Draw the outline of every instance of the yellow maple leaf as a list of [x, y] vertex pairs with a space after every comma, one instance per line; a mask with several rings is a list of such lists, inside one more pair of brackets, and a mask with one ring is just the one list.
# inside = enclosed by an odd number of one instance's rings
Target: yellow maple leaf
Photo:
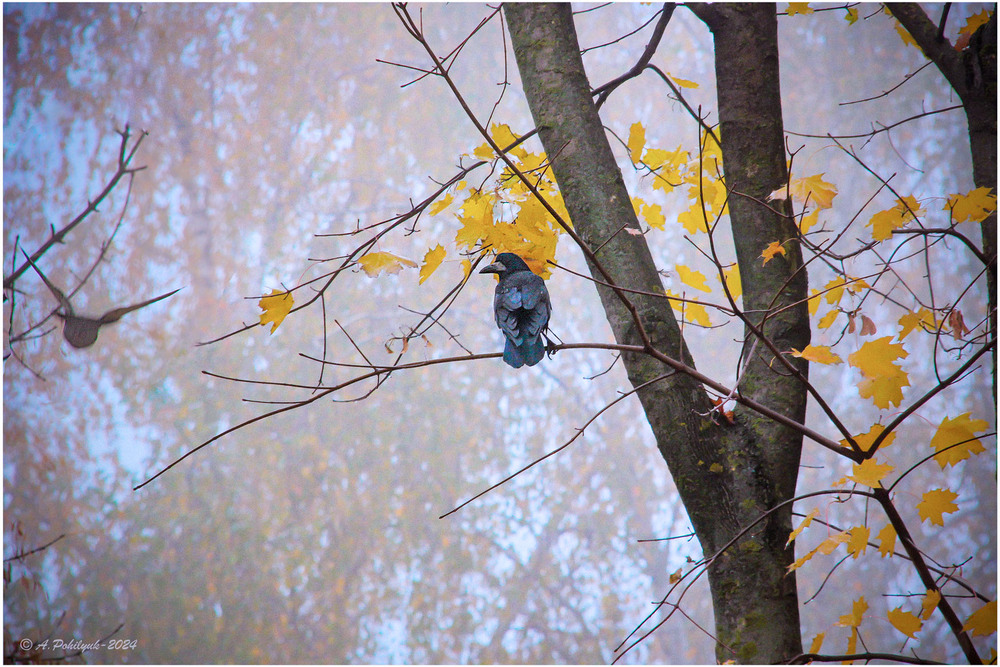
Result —
[[850, 7], [852, 8], [846, 8], [846, 14], [845, 19], [851, 26], [858, 20], [859, 16], [856, 8]]
[[627, 145], [629, 152], [630, 159], [634, 165], [638, 164], [645, 144], [645, 130], [643, 126], [640, 122], [636, 122], [631, 125]]
[[[847, 645], [846, 654], [855, 654], [857, 651], [857, 647], [858, 631], [856, 627], [852, 627], [850, 633]], [[847, 660], [841, 663], [843, 664], [847, 664]]]
[[951, 216], [955, 222], [980, 222], [997, 209], [997, 197], [991, 193], [991, 188], [981, 187], [975, 189], [964, 195], [958, 194], [949, 195], [943, 210], [951, 211]]
[[887, 409], [891, 406], [896, 408], [901, 404], [903, 397], [902, 388], [910, 385], [907, 374], [901, 370], [897, 370], [888, 374], [874, 377], [865, 377], [858, 383], [859, 395], [863, 398], [870, 398], [879, 409]]
[[440, 243], [434, 248], [428, 250], [424, 257], [424, 263], [420, 268], [418, 284], [422, 284], [440, 265], [446, 255], [446, 251]]
[[965, 413], [953, 419], [945, 417], [938, 428], [930, 443], [931, 447], [938, 452], [934, 457], [942, 469], [949, 465], [954, 465], [972, 455], [984, 452], [985, 448], [976, 436], [976, 432], [987, 430], [989, 423], [980, 419], [971, 420], [970, 413]]
[[487, 141], [482, 144], [473, 150], [473, 155], [480, 160], [491, 161], [494, 155], [492, 148]]
[[991, 15], [989, 11], [985, 9], [979, 13], [971, 16], [967, 19], [966, 24], [959, 29], [959, 34], [971, 36], [979, 27], [985, 24], [989, 21]]
[[449, 206], [455, 200], [452, 194], [448, 193], [442, 198], [436, 201], [429, 207], [428, 211], [430, 215], [436, 215]]
[[906, 358], [908, 354], [900, 343], [890, 343], [892, 336], [887, 336], [864, 343], [858, 351], [849, 355], [849, 363], [860, 370], [864, 375], [875, 376], [887, 374], [899, 370], [895, 363], [896, 359]]
[[894, 26], [896, 31], [900, 36], [904, 44], [913, 46], [919, 50], [921, 50], [917, 42], [903, 26], [897, 21]]
[[863, 619], [863, 615], [868, 610], [868, 605], [863, 596], [852, 603], [852, 610], [850, 614], [841, 616], [839, 620], [835, 625], [842, 627], [848, 627], [855, 628], [859, 627]]
[[876, 406], [885, 410], [890, 405], [898, 406], [902, 400], [902, 387], [909, 386], [908, 375], [893, 362], [897, 359], [909, 356], [900, 343], [891, 343], [891, 335], [867, 342], [857, 351], [848, 356], [848, 362], [862, 373], [863, 379], [858, 385], [860, 395], [864, 398], [871, 398]]
[[[520, 137], [512, 132], [508, 124], [499, 124], [495, 123], [490, 126], [490, 135], [501, 150], [512, 144]], [[511, 151], [514, 155], [522, 159], [527, 155], [520, 146]]]
[[742, 294], [741, 278], [738, 264], [734, 264], [723, 270], [725, 282], [730, 294], [734, 300], [739, 298]]
[[272, 335], [290, 311], [294, 303], [294, 300], [290, 291], [286, 291], [273, 289], [270, 295], [262, 297], [257, 304], [263, 311], [260, 317], [260, 325], [264, 326], [269, 322], [273, 324], [270, 332]]
[[818, 222], [819, 209], [818, 209], [806, 215], [801, 216], [798, 225], [800, 233], [804, 235], [808, 233], [808, 231]]
[[881, 480], [894, 470], [894, 466], [887, 464], [880, 464], [874, 458], [865, 460], [860, 464], [853, 464], [852, 473], [848, 478], [859, 484], [873, 488], [879, 488]]
[[902, 633], [912, 638], [916, 638], [916, 634], [922, 627], [922, 621], [915, 615], [899, 607], [891, 610], [887, 613], [887, 617], [890, 623], [898, 630]]
[[924, 329], [933, 331], [937, 329], [937, 324], [933, 315], [927, 308], [923, 307], [918, 312], [909, 312], [900, 317], [898, 321], [901, 329], [898, 335], [898, 340], [901, 341], [909, 335], [918, 326]]
[[833, 305], [839, 302], [843, 295], [844, 291], [844, 285], [850, 280], [846, 277], [837, 277], [826, 284], [823, 289], [825, 298], [829, 305]]
[[897, 535], [896, 531], [891, 523], [887, 523], [879, 532], [876, 538], [879, 542], [878, 549], [881, 557], [893, 556]]
[[825, 539], [817, 546], [816, 551], [826, 555], [833, 553], [839, 545], [849, 541], [849, 535], [847, 531], [842, 531]]
[[674, 82], [678, 87], [683, 88], [695, 89], [699, 88], [699, 84], [689, 80], [678, 77], [672, 74], [668, 70], [667, 74], [668, 78]]
[[973, 637], [980, 636], [987, 636], [996, 632], [997, 628], [997, 602], [994, 600], [987, 603], [977, 611], [970, 615], [963, 627], [964, 631], [972, 631]]
[[699, 271], [691, 269], [684, 265], [675, 265], [675, 269], [682, 282], [693, 288], [703, 292], [710, 293], [712, 289], [708, 286], [706, 277]]
[[921, 620], [928, 620], [936, 609], [942, 597], [940, 591], [928, 589], [922, 600], [921, 613]]
[[467, 259], [463, 259], [461, 264], [463, 269], [464, 275], [464, 279], [468, 280], [472, 269], [472, 265], [471, 261]]
[[850, 528], [848, 531], [850, 537], [847, 543], [847, 551], [856, 559], [866, 551], [868, 544], [868, 539], [871, 531], [866, 526], [860, 525]]
[[414, 261], [388, 252], [373, 252], [365, 255], [357, 260], [367, 275], [374, 278], [383, 272], [394, 274], [399, 272], [404, 266], [414, 268], [419, 265]]
[[924, 215], [926, 212], [913, 196], [904, 196], [896, 201], [895, 205], [891, 208], [877, 213], [872, 216], [866, 225], [872, 227], [873, 240], [882, 241], [890, 238], [893, 230], [904, 227], [908, 222], [916, 220], [916, 216]]
[[807, 301], [808, 310], [811, 317], [817, 314], [821, 301], [822, 296], [818, 290], [813, 287], [810, 291], [810, 295]]
[[680, 301], [676, 299], [679, 295], [670, 290], [666, 290], [667, 297], [673, 297], [669, 299], [672, 307], [676, 311], [682, 313], [685, 321], [691, 323], [706, 327], [712, 326], [707, 310], [701, 304], [684, 301]]
[[786, 12], [788, 16], [791, 16], [800, 14], [805, 15], [812, 14], [814, 10], [808, 6], [808, 2], [789, 2]]
[[826, 329], [832, 326], [837, 317], [840, 313], [840, 311], [836, 309], [830, 311], [822, 318], [820, 320], [817, 325], [819, 329]]
[[916, 506], [922, 522], [930, 519], [932, 524], [943, 526], [943, 514], [957, 512], [958, 506], [953, 502], [959, 495], [946, 488], [944, 489], [933, 489], [923, 494], [922, 499]]
[[696, 234], [699, 232], [707, 232], [708, 228], [704, 213], [699, 205], [696, 201], [693, 205], [679, 215], [677, 219], [684, 227], [689, 234]]
[[807, 345], [801, 352], [793, 348], [791, 352], [792, 356], [799, 358], [803, 358], [809, 361], [827, 365], [842, 363], [841, 357], [831, 351], [830, 347], [826, 346], [821, 346]]
[[763, 265], [766, 265], [776, 254], [786, 255], [786, 250], [778, 241], [773, 241], [764, 249], [760, 256], [764, 259]]
[[803, 204], [809, 203], [820, 209], [827, 209], [832, 207], [833, 199], [838, 195], [838, 190], [834, 184], [824, 181], [822, 177], [825, 174], [821, 173], [816, 175], [790, 180], [788, 190], [794, 200]]
[[819, 632], [813, 639], [810, 646], [809, 652], [813, 654], [817, 654], [821, 649], [825, 637], [825, 633]]
[[819, 508], [817, 507], [812, 510], [802, 521], [796, 528], [792, 530], [786, 542], [786, 545], [790, 543], [796, 539], [798, 535], [802, 533], [811, 523], [813, 519], [819, 515]]
[[659, 204], [643, 204], [641, 208], [642, 216], [651, 227], [664, 231], [666, 219]]
[[[868, 452], [873, 445], [876, 438], [884, 431], [885, 427], [880, 424], [874, 424], [868, 432], [854, 436], [855, 441], [863, 452]], [[896, 432], [892, 432], [884, 439], [880, 445], [880, 450], [883, 450], [892, 444], [896, 436]], [[846, 439], [839, 442], [844, 446], [850, 447]]]

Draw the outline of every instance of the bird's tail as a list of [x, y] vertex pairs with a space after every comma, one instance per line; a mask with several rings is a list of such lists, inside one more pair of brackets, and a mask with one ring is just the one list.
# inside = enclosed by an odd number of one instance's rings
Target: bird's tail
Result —
[[540, 335], [523, 342], [520, 346], [514, 344], [514, 342], [508, 338], [506, 342], [503, 357], [504, 361], [513, 368], [519, 368], [524, 365], [533, 366], [543, 359], [545, 348]]

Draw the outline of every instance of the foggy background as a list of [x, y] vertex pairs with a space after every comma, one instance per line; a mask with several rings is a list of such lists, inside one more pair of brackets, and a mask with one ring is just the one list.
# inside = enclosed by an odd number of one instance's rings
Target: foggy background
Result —
[[[390, 362], [385, 343], [441, 299], [462, 276], [454, 216], [420, 217], [417, 234], [391, 234], [378, 248], [418, 261], [439, 242], [450, 252], [444, 264], [421, 286], [415, 269], [373, 279], [359, 271], [342, 275], [325, 299], [327, 330], [319, 307], [289, 316], [273, 336], [262, 326], [210, 345], [196, 346], [258, 321], [258, 296], [323, 275], [359, 238], [326, 236], [401, 214], [453, 175], [483, 141], [441, 81], [409, 70], [378, 61], [430, 66], [388, 5], [4, 5], [4, 276], [11, 274], [15, 244], [31, 253], [88, 205], [115, 171], [123, 127], [145, 132], [127, 207], [125, 182], [38, 265], [55, 284], [70, 290], [89, 269], [125, 211], [104, 259], [72, 301], [76, 312], [97, 314], [181, 287], [178, 293], [104, 328], [93, 348], [70, 348], [55, 317], [40, 329], [50, 334], [9, 345], [9, 335], [41, 320], [58, 305], [33, 270], [18, 279], [16, 307], [6, 300], [4, 385], [4, 558], [64, 536], [45, 551], [10, 564], [4, 588], [4, 652], [20, 638], [97, 641], [123, 624], [115, 639], [136, 639], [135, 649], [84, 653], [91, 662], [603, 663], [669, 589], [669, 575], [702, 555], [636, 399], [626, 399], [598, 418], [570, 447], [443, 520], [439, 515], [566, 442], [629, 383], [606, 351], [564, 351], [534, 368], [517, 371], [491, 359], [398, 373], [363, 402], [321, 402], [243, 428], [210, 445], [137, 492], [131, 488], [218, 432], [308, 392], [224, 381], [201, 372], [273, 382], [316, 383], [320, 368], [298, 353], [330, 358], [364, 364], [334, 318], [375, 363]], [[932, 65], [890, 95], [864, 104], [839, 105], [887, 91], [926, 62], [875, 5], [861, 5], [859, 23], [849, 26], [842, 10], [779, 18], [785, 129], [806, 134], [855, 134], [959, 102]], [[909, 495], [917, 542], [945, 566], [972, 556], [960, 574], [995, 599], [996, 457], [992, 439], [988, 453], [943, 472], [934, 463], [913, 473], [897, 493]], [[873, 606], [861, 633], [875, 646], [898, 649], [903, 642], [884, 615], [922, 587], [903, 561], [869, 553], [858, 560], [819, 556], [798, 571], [805, 641], [826, 631], [825, 652], [844, 651], [848, 630], [832, 626], [860, 594]], [[964, 113], [958, 110], [907, 123], [872, 140], [844, 139], [901, 192], [929, 198], [973, 188]], [[510, 83], [492, 117], [522, 135], [533, 127], [498, 16], [465, 45], [451, 72], [482, 122], [488, 118], [506, 80]], [[633, 66], [652, 27], [615, 42], [654, 17], [658, 5], [578, 5], [577, 27], [591, 84], [597, 87]], [[645, 124], [648, 146], [696, 151], [699, 128], [649, 73], [620, 87], [601, 110], [607, 128], [624, 141], [633, 121]], [[438, 329], [410, 342], [404, 361], [463, 353], [448, 332], [476, 354], [503, 349], [491, 315], [493, 279], [474, 275]], [[713, 661], [712, 612], [704, 577], [681, 601], [683, 611], [624, 659], [628, 663]], [[712, 36], [688, 11], [677, 8], [653, 63], [699, 85], [686, 98], [716, 123]], [[825, 222], [839, 230], [879, 185], [827, 139], [791, 138], [797, 176], [822, 173], [840, 192]], [[944, 415], [993, 419], [989, 379], [982, 370], [921, 409], [890, 452], [899, 471], [919, 460]], [[566, 342], [612, 340], [594, 287], [559, 271], [547, 282], [553, 301], [552, 329]], [[702, 261], [673, 220], [687, 202], [655, 194], [616, 144], [630, 191], [663, 205], [668, 227], [647, 236], [668, 288], [682, 291], [672, 267]], [[811, 368], [813, 379], [857, 433], [867, 431], [880, 413], [857, 395], [856, 378], [845, 365]], [[732, 325], [687, 331], [698, 370], [731, 385], [741, 330]], [[491, 10], [484, 5], [425, 6], [424, 28], [439, 54], [450, 52]], [[947, 517], [946, 532], [922, 534], [913, 505], [929, 484], [958, 490], [960, 511]], [[959, 243], [947, 242], [931, 254], [940, 284], [964, 284], [980, 269]], [[807, 441], [799, 493], [826, 487], [850, 469]], [[909, 339], [904, 367], [916, 387], [933, 379], [930, 337]], [[958, 659], [937, 616], [921, 631], [921, 657]], [[865, 507], [821, 503], [822, 518], [843, 528], [864, 520]], [[896, 333], [897, 312], [870, 301], [864, 311], [886, 335]], [[963, 310], [968, 323], [985, 313], [985, 282]], [[949, 36], [985, 4], [953, 6]], [[558, 262], [584, 271], [580, 254], [563, 239]], [[799, 554], [827, 536], [816, 526], [800, 538]], [[830, 436], [836, 432], [811, 409], [811, 426]], [[350, 377], [346, 369], [325, 370], [327, 385]], [[482, 168], [468, 177], [469, 186], [493, 183]], [[336, 396], [345, 401], [373, 388], [364, 383]], [[815, 332], [813, 344], [832, 344], [837, 331]], [[833, 277], [816, 268], [809, 285], [819, 287]], [[917, 283], [928, 268], [916, 261], [907, 276]], [[885, 192], [867, 214], [893, 205]]]

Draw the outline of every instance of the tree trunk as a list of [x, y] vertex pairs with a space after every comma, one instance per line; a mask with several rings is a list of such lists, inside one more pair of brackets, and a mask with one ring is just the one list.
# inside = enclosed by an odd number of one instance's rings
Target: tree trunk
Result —
[[[714, 556], [708, 571], [716, 619], [717, 657], [720, 661], [779, 662], [802, 653], [794, 573], [785, 575], [794, 551], [784, 546], [790, 530], [790, 506], [775, 513], [719, 555], [739, 531], [794, 493], [801, 442], [800, 435], [756, 414], [737, 410], [735, 425], [714, 422], [707, 416], [712, 406], [704, 389], [690, 376], [678, 372], [637, 392], [662, 454], [667, 463], [707, 558]], [[569, 4], [505, 4], [505, 14], [528, 103], [547, 154], [554, 157], [553, 169], [574, 227], [616, 285], [645, 294], [627, 293], [652, 347], [694, 367], [672, 310], [665, 298], [657, 270], [643, 236], [619, 232], [622, 225], [640, 229], [595, 105], [583, 67]], [[746, 26], [738, 14], [716, 32], [716, 41], [733, 38], [731, 49], [741, 52], [726, 74], [747, 79], [720, 108], [725, 169], [730, 187], [757, 198], [774, 190], [786, 179], [778, 85], [775, 9], [744, 8]], [[795, 238], [789, 219], [734, 193], [730, 202], [747, 307], [765, 309], [806, 298], [805, 276], [795, 241], [786, 245], [787, 259], [775, 259], [762, 268], [758, 255], [769, 242]], [[769, 368], [770, 357], [763, 343], [756, 346], [741, 390], [800, 423], [804, 420], [805, 394], [802, 381], [781, 376]], [[597, 288], [617, 342], [643, 346], [641, 332], [624, 300], [608, 287]], [[803, 347], [810, 339], [805, 305], [769, 319], [765, 326], [780, 348]], [[669, 372], [666, 366], [646, 354], [622, 355], [631, 384], [637, 387]], [[588, 258], [592, 276], [604, 282], [600, 269]]]

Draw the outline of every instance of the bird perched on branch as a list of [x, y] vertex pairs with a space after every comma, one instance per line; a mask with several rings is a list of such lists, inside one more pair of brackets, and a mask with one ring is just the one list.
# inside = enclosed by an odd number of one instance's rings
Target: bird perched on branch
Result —
[[480, 273], [499, 273], [499, 281], [496, 287], [494, 302], [494, 312], [496, 323], [506, 338], [503, 360], [514, 369], [524, 365], [533, 366], [539, 362], [544, 355], [546, 347], [543, 341], [543, 335], [547, 328], [551, 311], [549, 296], [543, 279], [532, 272], [520, 257], [512, 253], [500, 253], [494, 263], [482, 269]]

